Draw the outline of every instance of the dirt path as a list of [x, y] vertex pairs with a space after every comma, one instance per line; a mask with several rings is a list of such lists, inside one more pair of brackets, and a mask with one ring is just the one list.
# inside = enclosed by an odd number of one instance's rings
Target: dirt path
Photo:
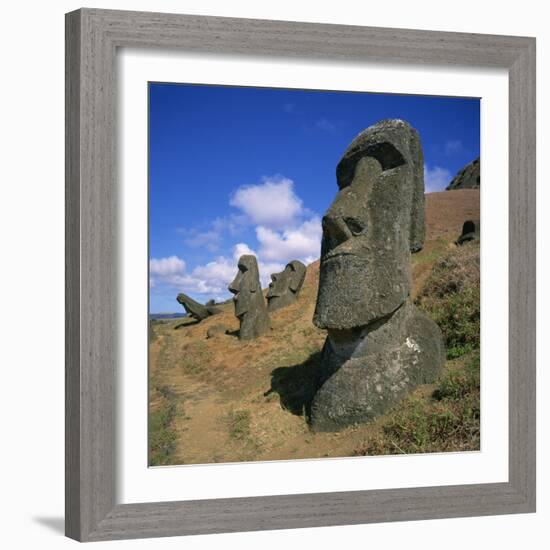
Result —
[[210, 457], [212, 462], [218, 462], [224, 459], [223, 450], [226, 445], [227, 435], [223, 430], [220, 419], [224, 414], [225, 410], [223, 398], [218, 392], [213, 391], [204, 384], [193, 380], [189, 377], [182, 376], [181, 384], [184, 389], [182, 396], [182, 411], [176, 417], [174, 421], [174, 429], [178, 435], [178, 443], [173, 458], [174, 462], [180, 464], [198, 463], [204, 461], [206, 455]]

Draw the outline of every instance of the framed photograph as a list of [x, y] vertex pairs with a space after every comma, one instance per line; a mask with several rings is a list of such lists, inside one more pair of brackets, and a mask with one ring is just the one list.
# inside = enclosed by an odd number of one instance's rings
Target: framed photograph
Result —
[[535, 40], [530, 38], [85, 9], [66, 17], [66, 536], [89, 541], [531, 512], [535, 512]]

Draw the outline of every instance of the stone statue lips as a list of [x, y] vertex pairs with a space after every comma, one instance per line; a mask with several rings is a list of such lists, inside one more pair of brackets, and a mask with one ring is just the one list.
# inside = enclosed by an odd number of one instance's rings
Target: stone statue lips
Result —
[[328, 262], [332, 260], [339, 260], [346, 257], [351, 257], [360, 262], [367, 263], [365, 259], [362, 258], [356, 254], [348, 251], [334, 251], [329, 253], [323, 257], [322, 262]]

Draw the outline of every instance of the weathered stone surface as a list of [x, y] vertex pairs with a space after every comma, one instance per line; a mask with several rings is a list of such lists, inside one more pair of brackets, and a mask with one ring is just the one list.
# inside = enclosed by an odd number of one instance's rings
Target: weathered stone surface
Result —
[[229, 330], [229, 329], [226, 325], [220, 324], [215, 324], [208, 328], [207, 333], [207, 339], [213, 338], [221, 335], [225, 335]]
[[182, 305], [189, 316], [200, 322], [210, 316], [221, 313], [221, 310], [213, 305], [213, 300], [209, 301], [205, 306], [194, 300], [184, 293], [179, 293], [176, 300]]
[[345, 427], [370, 420], [384, 413], [418, 384], [432, 383], [437, 377], [445, 358], [445, 351], [440, 331], [436, 324], [419, 311], [409, 300], [404, 303], [385, 323], [375, 323], [371, 326], [330, 335], [327, 339], [323, 351], [319, 383], [320, 387], [313, 401], [311, 414], [312, 424], [316, 431], [336, 431]]
[[258, 267], [256, 257], [252, 255], [242, 255], [238, 262], [238, 271], [235, 278], [228, 288], [230, 292], [234, 294], [235, 315], [240, 321], [239, 338], [243, 340], [255, 338], [270, 329], [270, 322], [265, 302], [260, 283]]
[[464, 222], [461, 235], [459, 237], [456, 242], [456, 244], [461, 245], [466, 242], [473, 241], [478, 241], [480, 238], [480, 220], [468, 220]]
[[410, 300], [411, 280], [410, 252], [420, 250], [424, 241], [424, 201], [423, 156], [418, 133], [402, 120], [386, 120], [366, 129], [349, 146], [337, 168], [337, 179], [340, 190], [323, 219], [323, 236], [320, 267], [320, 280], [314, 319], [315, 325], [328, 331], [319, 372], [318, 390], [312, 403], [311, 422], [315, 430], [335, 430], [370, 419], [384, 412], [416, 384], [434, 381], [444, 361], [444, 349], [441, 333], [436, 324], [417, 310]]
[[468, 189], [475, 189], [480, 188], [480, 158], [478, 157], [459, 171], [455, 177], [451, 181], [445, 190]]
[[272, 312], [291, 304], [295, 302], [304, 282], [306, 271], [306, 266], [297, 259], [288, 263], [282, 272], [271, 275], [271, 281], [267, 295], [268, 305], [268, 311]]
[[424, 211], [423, 156], [417, 132], [402, 120], [391, 120], [379, 123], [362, 132], [349, 146], [337, 168], [337, 177], [340, 190], [323, 218], [323, 236], [321, 252], [320, 279], [314, 322], [319, 328], [334, 329], [345, 329], [366, 325], [397, 309], [409, 295], [411, 283], [410, 250], [421, 250], [424, 240]]

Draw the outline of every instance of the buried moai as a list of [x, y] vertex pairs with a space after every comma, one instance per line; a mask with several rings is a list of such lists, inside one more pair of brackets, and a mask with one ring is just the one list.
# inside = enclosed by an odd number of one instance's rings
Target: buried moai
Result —
[[468, 220], [464, 222], [461, 234], [456, 242], [457, 245], [461, 245], [467, 242], [480, 240], [480, 220]]
[[234, 294], [235, 315], [240, 321], [239, 339], [244, 340], [253, 339], [269, 330], [270, 326], [270, 322], [259, 278], [259, 272], [256, 257], [252, 255], [242, 255], [238, 262], [238, 271], [236, 276], [227, 289]]
[[195, 319], [199, 322], [212, 315], [221, 313], [220, 309], [214, 306], [214, 301], [212, 300], [203, 305], [183, 293], [179, 293], [176, 300], [182, 305], [189, 316]]
[[316, 326], [328, 331], [321, 359], [317, 391], [312, 402], [310, 420], [314, 430], [331, 431], [369, 420], [386, 411], [416, 385], [434, 382], [444, 362], [445, 353], [441, 332], [438, 326], [415, 307], [411, 300], [411, 253], [421, 249], [424, 241], [424, 201], [423, 156], [418, 133], [402, 120], [386, 120], [366, 129], [355, 138], [344, 154], [337, 167], [338, 194], [324, 216], [318, 296], [313, 321]]
[[297, 259], [288, 263], [283, 271], [271, 275], [271, 281], [267, 295], [268, 305], [268, 311], [272, 312], [291, 304], [295, 302], [304, 282], [306, 271], [306, 266]]

